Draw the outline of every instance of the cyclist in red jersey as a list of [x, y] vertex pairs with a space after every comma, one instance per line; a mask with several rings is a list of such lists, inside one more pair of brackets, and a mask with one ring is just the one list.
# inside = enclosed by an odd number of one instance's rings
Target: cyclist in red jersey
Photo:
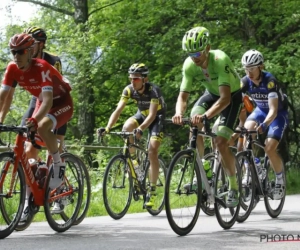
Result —
[[65, 165], [61, 160], [56, 138], [51, 130], [58, 128], [67, 123], [73, 113], [73, 102], [70, 94], [71, 88], [67, 79], [64, 78], [52, 65], [41, 59], [32, 58], [34, 51], [33, 47], [36, 40], [30, 34], [16, 34], [11, 38], [9, 43], [10, 49], [13, 55], [13, 62], [8, 63], [0, 92], [0, 123], [3, 123], [9, 107], [4, 104], [10, 89], [14, 87], [16, 82], [24, 89], [37, 98], [36, 108], [31, 118], [26, 120], [26, 125], [32, 130], [36, 130], [45, 143], [48, 150], [52, 156], [54, 164], [53, 170], [54, 170], [50, 184], [50, 188], [55, 188], [61, 185], [65, 170]]

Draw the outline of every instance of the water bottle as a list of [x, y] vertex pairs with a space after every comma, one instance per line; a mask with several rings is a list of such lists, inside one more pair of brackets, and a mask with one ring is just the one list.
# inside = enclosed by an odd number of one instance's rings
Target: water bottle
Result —
[[144, 174], [140, 167], [139, 166], [138, 162], [136, 161], [138, 160], [132, 160], [133, 166], [138, 180], [141, 181], [142, 181], [144, 176], [143, 176]]
[[203, 159], [202, 160], [203, 166], [206, 173], [206, 174], [208, 181], [211, 181], [212, 177], [212, 172], [210, 164], [210, 162]]
[[38, 165], [37, 170], [35, 176], [36, 180], [37, 180], [39, 188], [43, 188], [44, 186], [45, 181], [48, 173], [48, 168], [45, 162], [39, 162]]
[[260, 175], [262, 171], [262, 168], [261, 163], [259, 158], [255, 157], [254, 160], [255, 164], [257, 167], [258, 175]]
[[38, 163], [36, 159], [32, 158], [28, 159], [29, 164], [33, 173], [33, 175], [35, 175], [38, 167]]

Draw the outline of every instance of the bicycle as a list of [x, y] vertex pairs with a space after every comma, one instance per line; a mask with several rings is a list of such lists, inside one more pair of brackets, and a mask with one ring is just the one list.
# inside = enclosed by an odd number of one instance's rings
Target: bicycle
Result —
[[[216, 154], [211, 154], [209, 158], [216, 166], [211, 184], [208, 180], [198, 151], [196, 145], [196, 139], [198, 135], [208, 137], [213, 137], [216, 135], [210, 131], [208, 121], [203, 119], [205, 127], [205, 132], [198, 130], [197, 126], [193, 126], [189, 118], [183, 118], [183, 125], [189, 125], [192, 132], [192, 136], [189, 140], [189, 147], [178, 152], [174, 155], [168, 168], [168, 172], [166, 181], [165, 198], [166, 214], [170, 225], [174, 232], [181, 236], [188, 234], [194, 227], [198, 219], [201, 207], [204, 202], [214, 205], [214, 210], [218, 221], [221, 227], [228, 229], [234, 225], [240, 208], [240, 201], [236, 208], [228, 208], [226, 204], [229, 188], [228, 181], [226, 173], [221, 165], [221, 161], [216, 161]], [[236, 160], [236, 170], [237, 184], [239, 188], [239, 193], [241, 193], [241, 182], [240, 169]], [[166, 122], [171, 123], [172, 119], [167, 119]], [[202, 193], [202, 184], [206, 194]], [[187, 184], [190, 188], [186, 188]], [[241, 198], [239, 195], [239, 202]]]
[[[135, 132], [109, 132], [109, 134], [116, 135], [122, 137], [125, 141], [123, 151], [112, 157], [107, 166], [104, 174], [103, 185], [103, 197], [106, 210], [113, 219], [121, 219], [127, 212], [130, 206], [132, 198], [137, 201], [143, 196], [143, 204], [146, 202], [148, 188], [150, 187], [149, 171], [150, 167], [150, 163], [148, 157], [148, 145], [150, 138], [150, 134], [148, 134], [147, 146], [146, 148], [142, 145], [138, 144], [135, 137]], [[166, 168], [163, 160], [159, 156], [159, 175], [156, 186], [157, 197], [155, 206], [151, 207], [142, 206], [152, 215], [156, 216], [164, 209], [164, 190], [165, 184]], [[133, 163], [130, 156], [129, 148], [135, 148], [139, 165], [139, 176], [133, 166]], [[132, 144], [129, 140], [130, 135], [134, 137], [134, 141]]]
[[[274, 187], [275, 189], [276, 174], [271, 166], [267, 155], [265, 153], [265, 159], [260, 171], [254, 161], [254, 156], [252, 146], [253, 144], [260, 148], [264, 149], [265, 145], [258, 140], [253, 139], [252, 135], [257, 134], [258, 139], [258, 133], [256, 130], [252, 131], [241, 127], [240, 136], [246, 137], [246, 147], [244, 151], [238, 152], [236, 156], [240, 164], [241, 170], [247, 178], [247, 183], [242, 185], [242, 193], [241, 208], [239, 215], [237, 219], [238, 222], [244, 222], [249, 216], [251, 212], [255, 207], [261, 198], [263, 198], [268, 215], [273, 218], [277, 218], [281, 212], [283, 208], [285, 200], [285, 189], [283, 198], [279, 200], [274, 200], [273, 197]], [[286, 187], [286, 181], [284, 167], [283, 169], [283, 176], [284, 184]], [[245, 164], [249, 164], [246, 169]], [[246, 170], [248, 167], [248, 172]]]
[[[89, 175], [88, 170], [86, 166], [79, 156], [72, 154], [67, 152], [66, 146], [64, 144], [63, 148], [64, 158], [68, 157], [69, 159], [71, 158], [73, 162], [77, 161], [77, 165], [81, 168], [82, 174], [82, 184], [83, 192], [80, 210], [75, 221], [74, 220], [73, 225], [77, 225], [81, 223], [85, 217], [89, 208], [91, 196], [91, 187]], [[33, 220], [36, 213], [31, 214], [32, 210], [31, 210], [29, 215], [26, 220], [19, 222], [15, 229], [17, 231], [23, 231], [28, 228]], [[46, 146], [44, 142], [39, 137], [39, 143], [36, 143], [35, 133], [30, 132], [30, 141], [36, 149], [40, 149]], [[61, 218], [66, 221], [70, 218], [65, 214], [64, 209], [64, 205], [61, 200], [55, 204], [59, 205], [62, 212], [56, 214], [60, 214]], [[52, 156], [47, 152], [46, 157], [47, 161], [46, 165], [49, 169], [51, 165], [52, 161]], [[4, 142], [1, 137], [0, 141], [0, 145], [4, 146], [8, 146], [9, 149], [11, 144]]]
[[[31, 222], [34, 216], [39, 210], [40, 206], [44, 206], [44, 211], [48, 224], [54, 231], [61, 232], [68, 230], [76, 219], [81, 205], [82, 195], [83, 190], [82, 183], [82, 174], [81, 169], [73, 155], [68, 153], [61, 154], [61, 158], [66, 164], [65, 175], [64, 180], [61, 186], [52, 190], [49, 188], [50, 178], [53, 172], [53, 168], [48, 171], [43, 179], [37, 180], [33, 170], [28, 163], [28, 159], [24, 151], [24, 144], [27, 138], [24, 134], [28, 132], [26, 127], [0, 125], [0, 132], [13, 132], [17, 133], [15, 144], [12, 148], [12, 152], [5, 152], [0, 154], [1, 173], [0, 178], [0, 239], [6, 238], [18, 227], [28, 227], [28, 224], [23, 225], [19, 223], [24, 208], [26, 184], [30, 186], [32, 192], [28, 199], [28, 221]], [[64, 206], [63, 212], [68, 216], [67, 221], [62, 221], [60, 215], [52, 213], [52, 208], [55, 202]], [[36, 143], [31, 140], [34, 145]]]

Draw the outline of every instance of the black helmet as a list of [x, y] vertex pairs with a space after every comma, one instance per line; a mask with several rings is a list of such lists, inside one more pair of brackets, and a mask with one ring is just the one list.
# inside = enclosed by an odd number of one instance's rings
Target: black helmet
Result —
[[128, 73], [131, 74], [135, 74], [137, 73], [142, 75], [143, 76], [147, 76], [149, 73], [149, 71], [145, 64], [141, 63], [136, 63], [132, 65], [131, 65], [129, 69], [128, 68]]
[[24, 33], [31, 34], [35, 40], [39, 41], [44, 42], [47, 40], [47, 36], [45, 32], [42, 28], [33, 26], [34, 27], [30, 27], [24, 30]]

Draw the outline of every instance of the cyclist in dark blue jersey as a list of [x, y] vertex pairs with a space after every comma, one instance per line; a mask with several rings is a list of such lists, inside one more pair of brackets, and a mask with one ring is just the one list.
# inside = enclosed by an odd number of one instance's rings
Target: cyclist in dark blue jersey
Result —
[[256, 50], [249, 50], [242, 56], [242, 64], [246, 74], [242, 79], [242, 91], [249, 94], [257, 106], [255, 109], [247, 119], [244, 127], [251, 130], [256, 128], [260, 134], [268, 130], [265, 145], [265, 151], [269, 158], [271, 165], [276, 173], [276, 180], [273, 198], [277, 200], [283, 197], [285, 189], [283, 178], [283, 163], [281, 158], [277, 152], [277, 148], [287, 126], [288, 122], [287, 100], [287, 96], [283, 93], [278, 81], [270, 72], [263, 71], [263, 64], [264, 60], [262, 54]]

